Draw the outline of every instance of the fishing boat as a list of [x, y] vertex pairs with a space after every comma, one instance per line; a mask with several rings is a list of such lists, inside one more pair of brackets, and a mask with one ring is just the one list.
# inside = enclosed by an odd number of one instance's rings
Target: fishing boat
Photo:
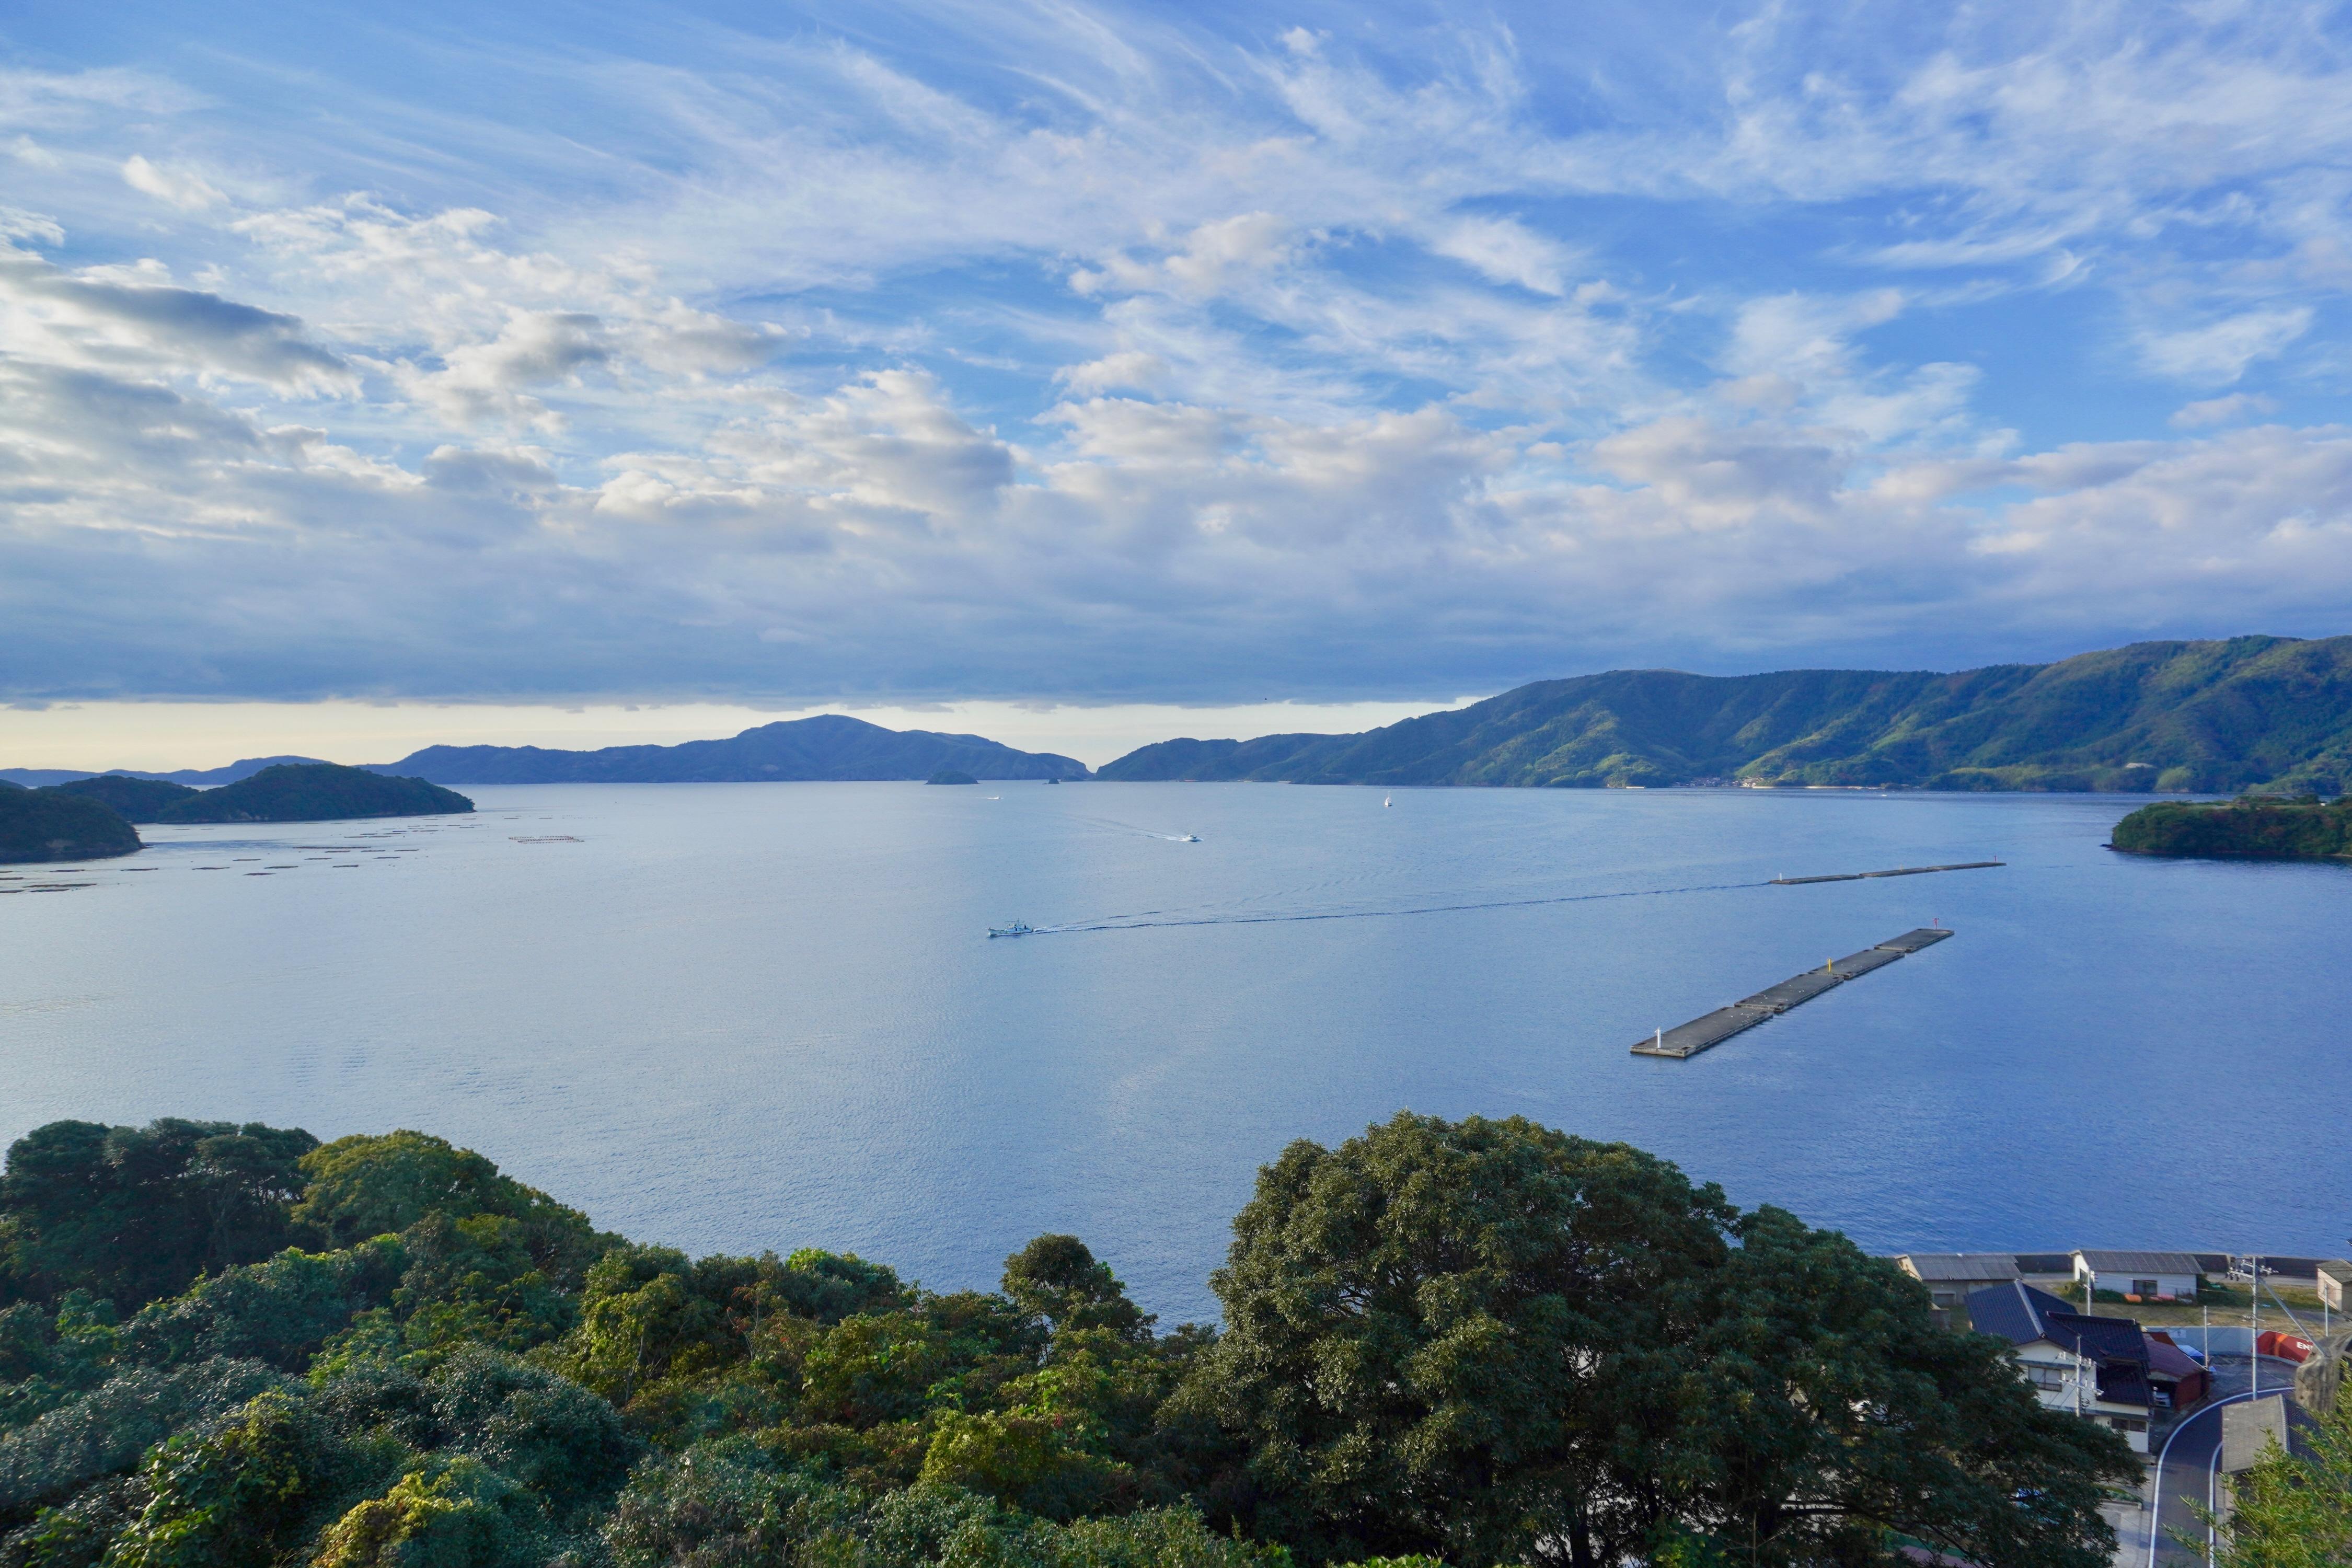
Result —
[[1034, 933], [1034, 928], [1025, 922], [1017, 921], [1003, 928], [990, 928], [988, 932], [989, 938], [1013, 938]]
[[1179, 841], [1188, 843], [1197, 843], [1201, 841], [1197, 835], [1188, 834], [1181, 837]]

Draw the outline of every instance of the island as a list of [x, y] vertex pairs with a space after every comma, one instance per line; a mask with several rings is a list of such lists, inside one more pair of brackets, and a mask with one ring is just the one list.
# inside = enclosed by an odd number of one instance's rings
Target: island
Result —
[[191, 793], [142, 816], [142, 820], [167, 824], [294, 822], [471, 813], [475, 804], [467, 797], [417, 778], [388, 776], [362, 768], [323, 763], [274, 765], [238, 782], [210, 790]]
[[2143, 855], [2275, 859], [2352, 859], [2352, 795], [2326, 804], [2308, 796], [2293, 799], [2247, 797], [2218, 805], [2165, 802], [2137, 809], [2116, 826], [2110, 848]]
[[978, 778], [968, 773], [953, 769], [941, 769], [929, 776], [925, 782], [930, 785], [973, 785], [979, 783]]
[[114, 858], [137, 852], [143, 845], [134, 828], [122, 816], [100, 802], [44, 789], [31, 790], [13, 786], [0, 789], [0, 863], [21, 864]]
[[97, 800], [131, 822], [156, 820], [155, 814], [183, 800], [199, 795], [200, 790], [186, 784], [122, 773], [110, 773], [45, 786], [47, 791]]

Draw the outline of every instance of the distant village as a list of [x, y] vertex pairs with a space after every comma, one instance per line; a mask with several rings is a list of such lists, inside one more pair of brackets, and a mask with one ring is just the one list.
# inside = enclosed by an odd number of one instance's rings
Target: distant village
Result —
[[[2252, 1467], [2273, 1444], [2295, 1448], [2305, 1413], [2325, 1410], [2334, 1399], [2347, 1325], [2344, 1314], [2352, 1261], [2179, 1251], [2078, 1249], [2048, 1253], [1902, 1254], [1892, 1261], [1927, 1288], [1938, 1326], [2000, 1336], [2014, 1347], [2016, 1365], [2043, 1405], [2109, 1426], [2148, 1461], [2137, 1513], [2117, 1507], [2118, 1562], [2155, 1562], [2170, 1531], [2196, 1528], [2187, 1504], [2205, 1502], [2207, 1472], [2220, 1482]], [[2224, 1517], [2230, 1505], [2225, 1486], [2210, 1493]], [[2164, 1479], [2168, 1460], [2178, 1465], [2171, 1481]]]

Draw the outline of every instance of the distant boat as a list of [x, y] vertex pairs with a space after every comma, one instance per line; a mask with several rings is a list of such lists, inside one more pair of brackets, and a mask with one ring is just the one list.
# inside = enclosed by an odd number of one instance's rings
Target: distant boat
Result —
[[1034, 928], [1025, 922], [1017, 921], [1004, 928], [990, 928], [988, 934], [990, 938], [1013, 938], [1034, 933]]
[[1180, 837], [1178, 841], [1188, 843], [1197, 843], [1201, 841], [1197, 835], [1189, 834]]
[[1392, 807], [1393, 804], [1392, 796], [1385, 796], [1383, 802], [1383, 807]]

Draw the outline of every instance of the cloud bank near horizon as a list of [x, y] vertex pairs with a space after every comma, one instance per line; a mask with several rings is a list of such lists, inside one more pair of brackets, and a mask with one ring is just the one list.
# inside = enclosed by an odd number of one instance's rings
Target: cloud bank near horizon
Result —
[[118, 27], [61, 16], [16, 26], [0, 59], [0, 698], [1003, 699], [1170, 702], [1441, 696], [1612, 665], [1960, 667], [2159, 636], [2340, 632], [2352, 597], [2352, 443], [2344, 330], [2352, 276], [2352, 33], [2339, 6], [2067, 5], [1865, 18], [1824, 7], [1680, 8], [1607, 23], [1439, 7], [1301, 5], [1271, 26], [1239, 10], [920, 3], [877, 9], [853, 28], [810, 13], [415, 10], [394, 25], [343, 6], [298, 37], [239, 12]]

